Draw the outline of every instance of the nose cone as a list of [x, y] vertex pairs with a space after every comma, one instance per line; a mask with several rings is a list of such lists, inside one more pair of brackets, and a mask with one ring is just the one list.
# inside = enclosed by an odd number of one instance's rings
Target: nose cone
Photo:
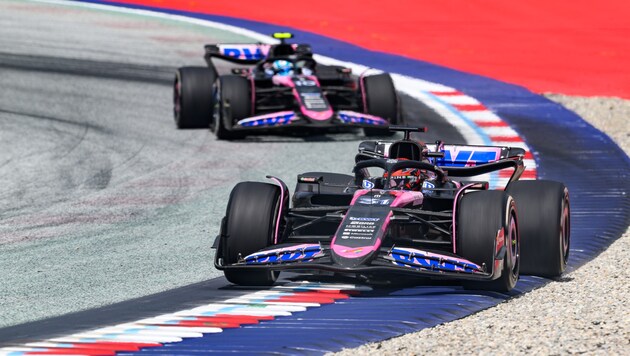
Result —
[[[373, 258], [380, 248], [382, 240], [384, 236], [391, 212], [389, 205], [355, 204], [348, 211], [345, 217], [337, 231], [331, 245], [332, 254], [332, 258], [335, 263], [343, 267], [352, 268], [367, 264]], [[366, 194], [361, 198], [374, 199]]]

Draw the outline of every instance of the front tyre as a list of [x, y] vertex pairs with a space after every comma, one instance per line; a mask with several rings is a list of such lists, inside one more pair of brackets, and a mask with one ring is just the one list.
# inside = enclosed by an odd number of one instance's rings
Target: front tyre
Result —
[[[230, 195], [226, 213], [226, 231], [222, 231], [225, 237], [222, 248], [224, 261], [227, 265], [231, 265], [250, 254], [272, 245], [281, 204], [280, 197], [280, 188], [272, 184], [257, 182], [241, 182], [235, 186]], [[279, 272], [256, 268], [250, 269], [224, 270], [225, 277], [230, 282], [238, 285], [259, 286], [268, 286], [273, 284], [277, 279]]]
[[233, 131], [233, 126], [240, 120], [248, 117], [252, 115], [252, 109], [251, 86], [249, 81], [244, 77], [236, 75], [226, 75], [220, 77], [218, 81], [216, 96], [216, 101], [214, 115], [214, 121], [211, 126], [218, 139], [223, 139], [228, 140], [242, 138], [244, 137], [243, 133]]
[[533, 180], [529, 181], [516, 181], [509, 184], [506, 191], [514, 197], [518, 211], [519, 227], [521, 235], [522, 263], [521, 270], [523, 274], [552, 278], [558, 277], [565, 271], [569, 255], [570, 239], [570, 216], [569, 193], [565, 185], [559, 182], [540, 180]]
[[[487, 271], [491, 271], [496, 273], [495, 268], [501, 268], [500, 277], [492, 281], [467, 281], [463, 283], [465, 289], [477, 289], [507, 292], [514, 288], [519, 276], [520, 263], [519, 238], [516, 216], [516, 208], [514, 199], [503, 191], [479, 191], [465, 194], [459, 202], [457, 217], [457, 253], [466, 259], [479, 264], [484, 264]], [[501, 262], [497, 266], [497, 249], [499, 243], [503, 243], [505, 253]]]
[[[394, 85], [390, 75], [386, 73], [379, 74], [365, 77], [363, 79], [364, 96], [365, 110], [368, 114], [387, 119], [392, 126], [398, 124], [399, 112], [398, 99]], [[386, 128], [377, 128], [367, 127], [363, 129], [366, 136], [390, 136], [395, 133]]]
[[213, 107], [213, 86], [216, 79], [216, 75], [213, 69], [205, 67], [181, 67], [176, 72], [173, 89], [174, 118], [178, 129], [199, 128], [208, 128], [211, 119]]

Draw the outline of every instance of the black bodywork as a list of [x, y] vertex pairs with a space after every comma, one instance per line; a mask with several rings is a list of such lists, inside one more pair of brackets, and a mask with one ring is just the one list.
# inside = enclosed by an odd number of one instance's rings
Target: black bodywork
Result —
[[[435, 278], [452, 278], [487, 281], [501, 277], [502, 272], [496, 261], [503, 261], [508, 253], [503, 245], [492, 243], [497, 249], [489, 261], [470, 261], [458, 254], [454, 246], [454, 236], [456, 216], [455, 208], [464, 191], [489, 189], [488, 181], [456, 181], [452, 178], [466, 178], [503, 169], [513, 170], [510, 181], [516, 181], [524, 170], [522, 159], [524, 152], [521, 148], [477, 146], [460, 146], [484, 149], [492, 148], [501, 155], [491, 162], [477, 162], [473, 165], [458, 167], [459, 162], [451, 161], [450, 166], [444, 162], [444, 145], [439, 141], [432, 152], [425, 146], [408, 139], [411, 128], [391, 128], [406, 131], [405, 139], [397, 142], [365, 141], [360, 146], [353, 175], [321, 172], [300, 173], [290, 209], [287, 201], [282, 202], [283, 209], [280, 233], [267, 248], [241, 258], [235, 263], [226, 263], [223, 258], [228, 236], [223, 225], [215, 246], [217, 250], [215, 266], [223, 270], [321, 270], [342, 273], [369, 274], [409, 274]], [[391, 176], [392, 172], [402, 169], [415, 168], [432, 173], [430, 183], [419, 192], [392, 190], [387, 180], [382, 180], [367, 171], [376, 167]], [[360, 251], [364, 248], [375, 250], [356, 259], [340, 255], [340, 251]], [[283, 199], [288, 199], [288, 190], [285, 184], [280, 182], [283, 191], [287, 192]], [[423, 201], [419, 206], [413, 201], [414, 195]], [[502, 238], [501, 231], [496, 239]]]
[[206, 45], [204, 59], [210, 68], [215, 68], [214, 59], [220, 59], [244, 66], [231, 69], [232, 74], [245, 76], [253, 82], [255, 103], [253, 111], [257, 115], [276, 112], [297, 107], [294, 96], [290, 87], [275, 86], [270, 76], [265, 73], [264, 66], [278, 59], [288, 60], [294, 64], [297, 75], [302, 75], [301, 68], [309, 68], [318, 80], [323, 95], [334, 110], [341, 110], [364, 111], [363, 104], [357, 78], [352, 76], [352, 71], [348, 68], [340, 66], [322, 65], [317, 63], [313, 58], [313, 54], [310, 45], [304, 44], [298, 44], [292, 45], [283, 43], [269, 46], [268, 55], [264, 57], [259, 56], [243, 59], [227, 55], [218, 45]]

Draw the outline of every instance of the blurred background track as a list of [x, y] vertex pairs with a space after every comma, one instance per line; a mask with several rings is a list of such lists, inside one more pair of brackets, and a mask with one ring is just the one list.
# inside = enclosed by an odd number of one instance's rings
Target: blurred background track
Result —
[[241, 18], [312, 32], [354, 44], [371, 50], [392, 53], [441, 65], [469, 73], [481, 75], [524, 86], [538, 93], [551, 92], [583, 96], [614, 96], [630, 99], [630, 76], [626, 75], [630, 56], [630, 2], [625, 0], [587, 0], [565, 1], [530, 0], [521, 2], [489, 0], [468, 1], [458, 0], [402, 0], [386, 5], [379, 0], [356, 1], [321, 0], [316, 2], [306, 1], [294, 2], [287, 6], [275, 3], [266, 4], [256, 0], [226, 1], [196, 0], [121, 0], [117, 1], [100, 1], [104, 3], [124, 3]]

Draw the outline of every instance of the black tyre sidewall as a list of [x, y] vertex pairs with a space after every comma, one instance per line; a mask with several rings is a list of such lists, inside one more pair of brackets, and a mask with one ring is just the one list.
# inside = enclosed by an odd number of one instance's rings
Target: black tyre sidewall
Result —
[[[399, 102], [393, 82], [390, 75], [386, 73], [369, 76], [363, 78], [363, 84], [365, 92], [365, 101], [366, 105], [365, 110], [368, 114], [380, 117], [386, 119], [393, 125], [398, 124], [399, 118]], [[364, 132], [366, 136], [389, 136], [393, 134], [389, 129], [375, 128], [364, 128]]]
[[[272, 184], [257, 182], [241, 182], [235, 186], [231, 193], [226, 212], [227, 221], [222, 255], [227, 265], [236, 263], [239, 259], [272, 245], [280, 202], [280, 188]], [[226, 270], [225, 274], [229, 281], [236, 284], [249, 285], [268, 285], [274, 283], [278, 273], [257, 269], [246, 269], [244, 270]]]
[[[502, 191], [483, 191], [467, 193], [461, 198], [457, 210], [457, 254], [477, 264], [485, 264], [487, 272], [493, 272], [496, 253], [496, 240], [497, 234], [502, 228], [505, 234], [506, 253], [501, 266], [501, 275], [497, 280], [486, 282], [479, 282], [471, 281], [463, 284], [468, 289], [480, 289], [506, 292], [512, 289], [518, 280], [520, 263], [519, 258], [518, 228], [516, 220], [515, 205], [513, 199], [506, 193]], [[510, 237], [510, 227], [513, 222], [516, 226], [515, 234], [516, 246], [512, 249]]]
[[214, 97], [213, 94], [213, 86], [216, 79], [215, 71], [210, 68], [204, 67], [181, 67], [176, 72], [173, 88], [174, 113], [174, 117], [177, 127], [181, 129], [192, 128], [208, 128], [212, 115]]
[[521, 241], [521, 268], [522, 274], [533, 275], [552, 278], [560, 276], [565, 270], [569, 254], [570, 240], [570, 211], [568, 190], [562, 183], [551, 181], [538, 180], [534, 181], [517, 181], [510, 184], [507, 188], [507, 192], [514, 197], [517, 208]]
[[[252, 115], [251, 94], [251, 85], [247, 78], [236, 75], [226, 75], [220, 77], [217, 83], [216, 94], [217, 106], [214, 112], [215, 114], [215, 133], [219, 139], [231, 139], [244, 137], [242, 133], [232, 131], [233, 125], [240, 120], [248, 117]], [[226, 104], [230, 104], [228, 109]]]

